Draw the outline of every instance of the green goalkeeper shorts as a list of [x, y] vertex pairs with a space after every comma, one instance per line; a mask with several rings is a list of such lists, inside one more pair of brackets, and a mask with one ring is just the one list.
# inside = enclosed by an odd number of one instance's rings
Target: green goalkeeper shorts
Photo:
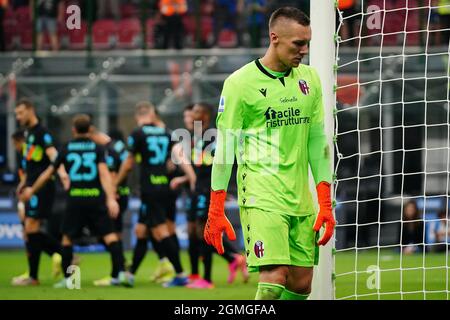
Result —
[[258, 272], [260, 266], [271, 265], [288, 265], [306, 267], [312, 267], [318, 264], [319, 250], [317, 243], [319, 235], [313, 230], [316, 214], [300, 217], [279, 213], [269, 212], [253, 208], [244, 208], [240, 207], [240, 216], [247, 258], [248, 270], [251, 272]]

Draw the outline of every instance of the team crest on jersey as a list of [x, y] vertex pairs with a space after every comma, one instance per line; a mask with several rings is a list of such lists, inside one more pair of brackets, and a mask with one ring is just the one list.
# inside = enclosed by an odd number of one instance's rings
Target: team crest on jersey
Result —
[[218, 112], [223, 112], [225, 107], [225, 98], [226, 97], [222, 96], [220, 98], [219, 109], [218, 107]]
[[259, 240], [255, 242], [254, 247], [254, 252], [257, 258], [262, 258], [264, 254], [264, 245], [262, 241]]
[[308, 95], [310, 91], [310, 89], [306, 81], [304, 80], [299, 80], [299, 87], [302, 92], [304, 95]]

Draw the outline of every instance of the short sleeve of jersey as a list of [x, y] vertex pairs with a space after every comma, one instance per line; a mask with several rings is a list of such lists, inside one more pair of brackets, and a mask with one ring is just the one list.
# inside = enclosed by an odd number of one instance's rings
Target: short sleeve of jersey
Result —
[[139, 148], [141, 137], [140, 131], [137, 129], [133, 131], [128, 138], [127, 143], [129, 152], [135, 155], [140, 152], [139, 149]]
[[242, 102], [241, 92], [241, 88], [237, 82], [235, 77], [230, 77], [225, 80], [222, 92], [220, 99], [217, 120], [216, 124], [218, 129], [241, 129], [243, 126], [243, 111], [244, 106]]
[[111, 148], [109, 148], [105, 151], [107, 152], [106, 157], [106, 163], [108, 167], [109, 170], [113, 172], [117, 172], [118, 170], [119, 165], [120, 161], [119, 155]]
[[316, 70], [312, 68], [311, 69], [313, 74], [315, 93], [316, 97], [314, 101], [313, 111], [311, 121], [311, 123], [316, 124], [322, 124], [324, 120], [324, 116], [323, 97], [321, 82], [318, 74]]
[[54, 146], [54, 143], [52, 135], [47, 131], [45, 130], [44, 129], [38, 137], [36, 138], [40, 140], [38, 140], [37, 143], [43, 146], [44, 150], [46, 149]]
[[54, 169], [58, 169], [60, 165], [64, 163], [67, 155], [67, 145], [64, 145], [58, 153], [58, 154], [55, 161], [51, 164], [56, 168]]
[[103, 146], [97, 145], [96, 149], [97, 157], [97, 163], [106, 163], [106, 150]]

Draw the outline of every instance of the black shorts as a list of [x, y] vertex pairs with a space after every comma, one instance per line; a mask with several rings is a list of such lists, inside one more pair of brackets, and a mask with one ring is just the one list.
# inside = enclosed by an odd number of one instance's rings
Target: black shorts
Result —
[[163, 192], [165, 193], [155, 193], [151, 195], [143, 195], [141, 198], [141, 207], [139, 213], [138, 223], [146, 224], [149, 228], [157, 227], [155, 226], [168, 222], [167, 214], [169, 211], [169, 204], [170, 202], [169, 197], [169, 193]]
[[123, 222], [124, 216], [128, 207], [128, 203], [129, 199], [128, 196], [121, 196], [118, 201], [120, 211], [118, 216], [116, 219], [112, 219], [115, 232], [121, 233], [123, 229]]
[[114, 229], [112, 220], [108, 214], [107, 209], [105, 205], [101, 205], [93, 206], [68, 204], [67, 209], [63, 217], [62, 224], [62, 233], [72, 239], [81, 236], [82, 229], [86, 226], [94, 233], [102, 237], [106, 235], [114, 232]]
[[197, 221], [198, 219], [202, 220], [206, 220], [208, 216], [209, 203], [210, 199], [210, 193], [197, 193], [193, 195], [192, 195], [190, 199], [190, 207], [187, 212], [188, 214], [187, 221], [192, 222]]
[[37, 219], [47, 219], [51, 216], [55, 195], [56, 190], [54, 182], [48, 182], [39, 192], [32, 196], [30, 200], [25, 205], [25, 216]]
[[175, 222], [176, 218], [176, 203], [178, 195], [178, 193], [172, 192], [170, 192], [169, 195], [169, 199], [167, 215], [167, 219], [171, 221], [171, 222]]

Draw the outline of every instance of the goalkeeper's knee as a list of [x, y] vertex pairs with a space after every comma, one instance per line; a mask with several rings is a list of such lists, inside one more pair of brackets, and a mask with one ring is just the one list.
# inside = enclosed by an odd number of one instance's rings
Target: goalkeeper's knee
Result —
[[271, 283], [260, 282], [259, 284], [258, 282], [258, 287], [256, 295], [255, 300], [278, 300], [282, 294], [285, 289], [283, 285]]
[[284, 289], [280, 297], [280, 300], [307, 300], [307, 299], [309, 296], [309, 294], [301, 294], [290, 291], [288, 289]]

